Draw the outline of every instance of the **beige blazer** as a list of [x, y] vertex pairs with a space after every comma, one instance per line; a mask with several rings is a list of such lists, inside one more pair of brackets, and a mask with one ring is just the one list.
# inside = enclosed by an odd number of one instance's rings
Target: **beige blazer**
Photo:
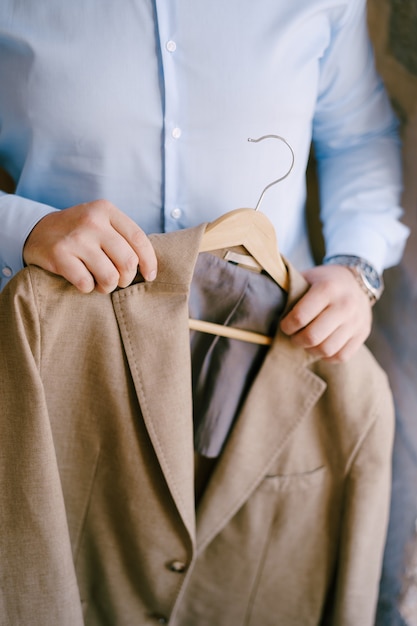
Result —
[[[348, 364], [330, 365], [310, 357], [279, 332], [249, 393], [230, 438], [196, 513], [194, 503], [190, 360], [187, 297], [203, 226], [152, 238], [159, 260], [159, 276], [153, 284], [138, 283], [107, 296], [94, 293], [84, 296], [64, 280], [32, 266], [23, 270], [0, 295], [0, 625], [4, 626], [142, 626], [168, 623], [174, 626], [367, 626], [372, 624], [387, 522], [394, 409], [386, 377], [365, 347]], [[289, 306], [294, 303], [307, 287], [299, 274], [290, 266]]]

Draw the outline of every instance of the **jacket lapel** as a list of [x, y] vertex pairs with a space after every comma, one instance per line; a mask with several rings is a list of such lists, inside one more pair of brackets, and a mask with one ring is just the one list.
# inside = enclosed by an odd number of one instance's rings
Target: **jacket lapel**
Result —
[[[241, 507], [268, 472], [268, 468], [277, 458], [288, 440], [322, 394], [326, 387], [325, 382], [307, 368], [314, 359], [303, 350], [294, 347], [287, 338], [278, 331], [277, 335], [251, 388], [227, 445], [219, 460], [197, 512], [197, 539], [198, 551], [202, 550]], [[287, 308], [290, 308], [305, 290], [306, 283], [299, 273], [289, 266], [290, 278], [290, 288]]]
[[151, 237], [158, 259], [158, 278], [152, 283], [139, 283], [113, 293], [113, 304], [137, 396], [139, 400], [144, 421], [165, 479], [178, 510], [193, 542], [195, 536], [194, 473], [191, 373], [188, 317], [188, 300], [189, 286], [198, 251], [199, 242], [204, 226], [159, 236]]
[[[204, 225], [168, 234], [150, 236], [158, 257], [158, 278], [152, 283], [139, 283], [113, 293], [113, 304], [133, 381], [147, 429], [166, 482], [193, 543], [195, 539], [194, 463], [190, 350], [188, 319], [188, 295]], [[249, 393], [238, 420], [199, 506], [197, 518], [198, 549], [202, 550], [237, 511], [261, 481], [291, 435], [324, 391], [325, 383], [306, 368], [312, 360], [304, 351], [293, 347], [279, 332]], [[287, 309], [294, 305], [308, 287], [301, 275], [288, 264], [290, 281]]]

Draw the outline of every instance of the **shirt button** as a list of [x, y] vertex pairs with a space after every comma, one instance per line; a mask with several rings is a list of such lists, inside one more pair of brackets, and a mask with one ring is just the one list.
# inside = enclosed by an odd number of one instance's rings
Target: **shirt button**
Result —
[[13, 272], [11, 268], [7, 266], [6, 266], [2, 268], [2, 275], [7, 278], [9, 278], [12, 276]]
[[171, 40], [166, 43], [166, 47], [167, 51], [171, 52], [172, 53], [176, 51], [176, 46], [177, 48], [175, 41], [174, 41]]
[[173, 219], [177, 220], [182, 216], [182, 212], [180, 208], [177, 207], [173, 209], [172, 210], [170, 214]]
[[168, 623], [168, 619], [164, 616], [159, 614], [154, 614], [150, 616], [159, 624], [166, 624]]
[[178, 560], [173, 560], [168, 566], [169, 570], [176, 573], [184, 573], [186, 569], [186, 563], [183, 562]]
[[179, 139], [181, 136], [182, 132], [180, 128], [179, 127], [175, 127], [172, 131], [172, 137], [175, 139]]

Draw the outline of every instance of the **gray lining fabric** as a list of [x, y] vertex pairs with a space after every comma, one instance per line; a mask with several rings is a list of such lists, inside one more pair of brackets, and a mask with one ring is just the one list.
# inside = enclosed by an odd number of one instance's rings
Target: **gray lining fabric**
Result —
[[[236, 416], [249, 389], [263, 361], [268, 347], [191, 330], [191, 345], [195, 450], [204, 457], [215, 458], [221, 453]], [[190, 289], [189, 312], [191, 317], [273, 336], [286, 303], [286, 293], [268, 275], [251, 271], [235, 265], [209, 253], [199, 253]]]

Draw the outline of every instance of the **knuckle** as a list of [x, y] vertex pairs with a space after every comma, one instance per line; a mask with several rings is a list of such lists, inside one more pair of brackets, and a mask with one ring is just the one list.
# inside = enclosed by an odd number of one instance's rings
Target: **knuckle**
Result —
[[291, 313], [291, 315], [288, 319], [288, 324], [289, 324], [291, 328], [304, 328], [306, 325], [306, 318], [302, 311], [297, 309], [293, 309]]
[[93, 291], [95, 286], [93, 278], [91, 276], [79, 275], [80, 276], [75, 276], [70, 281], [77, 289], [83, 293], [89, 293]]
[[108, 201], [103, 199], [104, 200], [98, 200], [81, 205], [81, 209], [78, 217], [79, 225], [83, 228], [95, 228], [105, 219], [109, 220], [109, 215], [115, 207]]
[[132, 272], [136, 272], [139, 262], [139, 260], [136, 254], [131, 254], [122, 262], [121, 267], [121, 271], [130, 273]]
[[308, 328], [305, 332], [305, 340], [306, 342], [309, 347], [314, 347], [319, 345], [321, 340], [321, 338], [318, 333], [318, 332], [313, 329]]
[[314, 293], [316, 299], [327, 300], [329, 299], [331, 295], [338, 287], [335, 282], [327, 278], [322, 278], [321, 280], [316, 282], [310, 287], [311, 293]]
[[60, 269], [64, 265], [66, 261], [71, 255], [67, 240], [57, 240], [52, 244], [47, 258], [48, 262], [48, 269], [55, 273], [59, 273]]
[[74, 238], [82, 234], [82, 229], [91, 229], [96, 230], [101, 220], [101, 211], [95, 207], [90, 206], [81, 213], [79, 220], [79, 224], [81, 231], [76, 229], [73, 233]]
[[96, 211], [100, 212], [105, 211], [107, 212], [112, 210], [115, 208], [113, 204], [108, 200], [103, 198], [101, 198], [85, 205], [89, 211]]
[[138, 261], [137, 257], [133, 258], [127, 260], [119, 266], [119, 276], [118, 285], [121, 287], [126, 287], [132, 282], [136, 275], [138, 270]]
[[298, 333], [298, 343], [307, 349], [314, 348], [318, 347], [320, 343], [320, 338], [317, 332], [313, 329], [308, 328]]
[[97, 281], [103, 289], [107, 292], [111, 291], [116, 288], [119, 280], [119, 273], [115, 270], [110, 270], [100, 276], [101, 277]]
[[335, 354], [334, 355], [334, 350], [327, 346], [322, 346], [319, 352], [321, 357], [327, 360], [334, 358], [337, 358]]
[[133, 245], [137, 247], [141, 247], [148, 244], [148, 238], [144, 231], [138, 227], [138, 228], [134, 229], [131, 235], [131, 240]]

